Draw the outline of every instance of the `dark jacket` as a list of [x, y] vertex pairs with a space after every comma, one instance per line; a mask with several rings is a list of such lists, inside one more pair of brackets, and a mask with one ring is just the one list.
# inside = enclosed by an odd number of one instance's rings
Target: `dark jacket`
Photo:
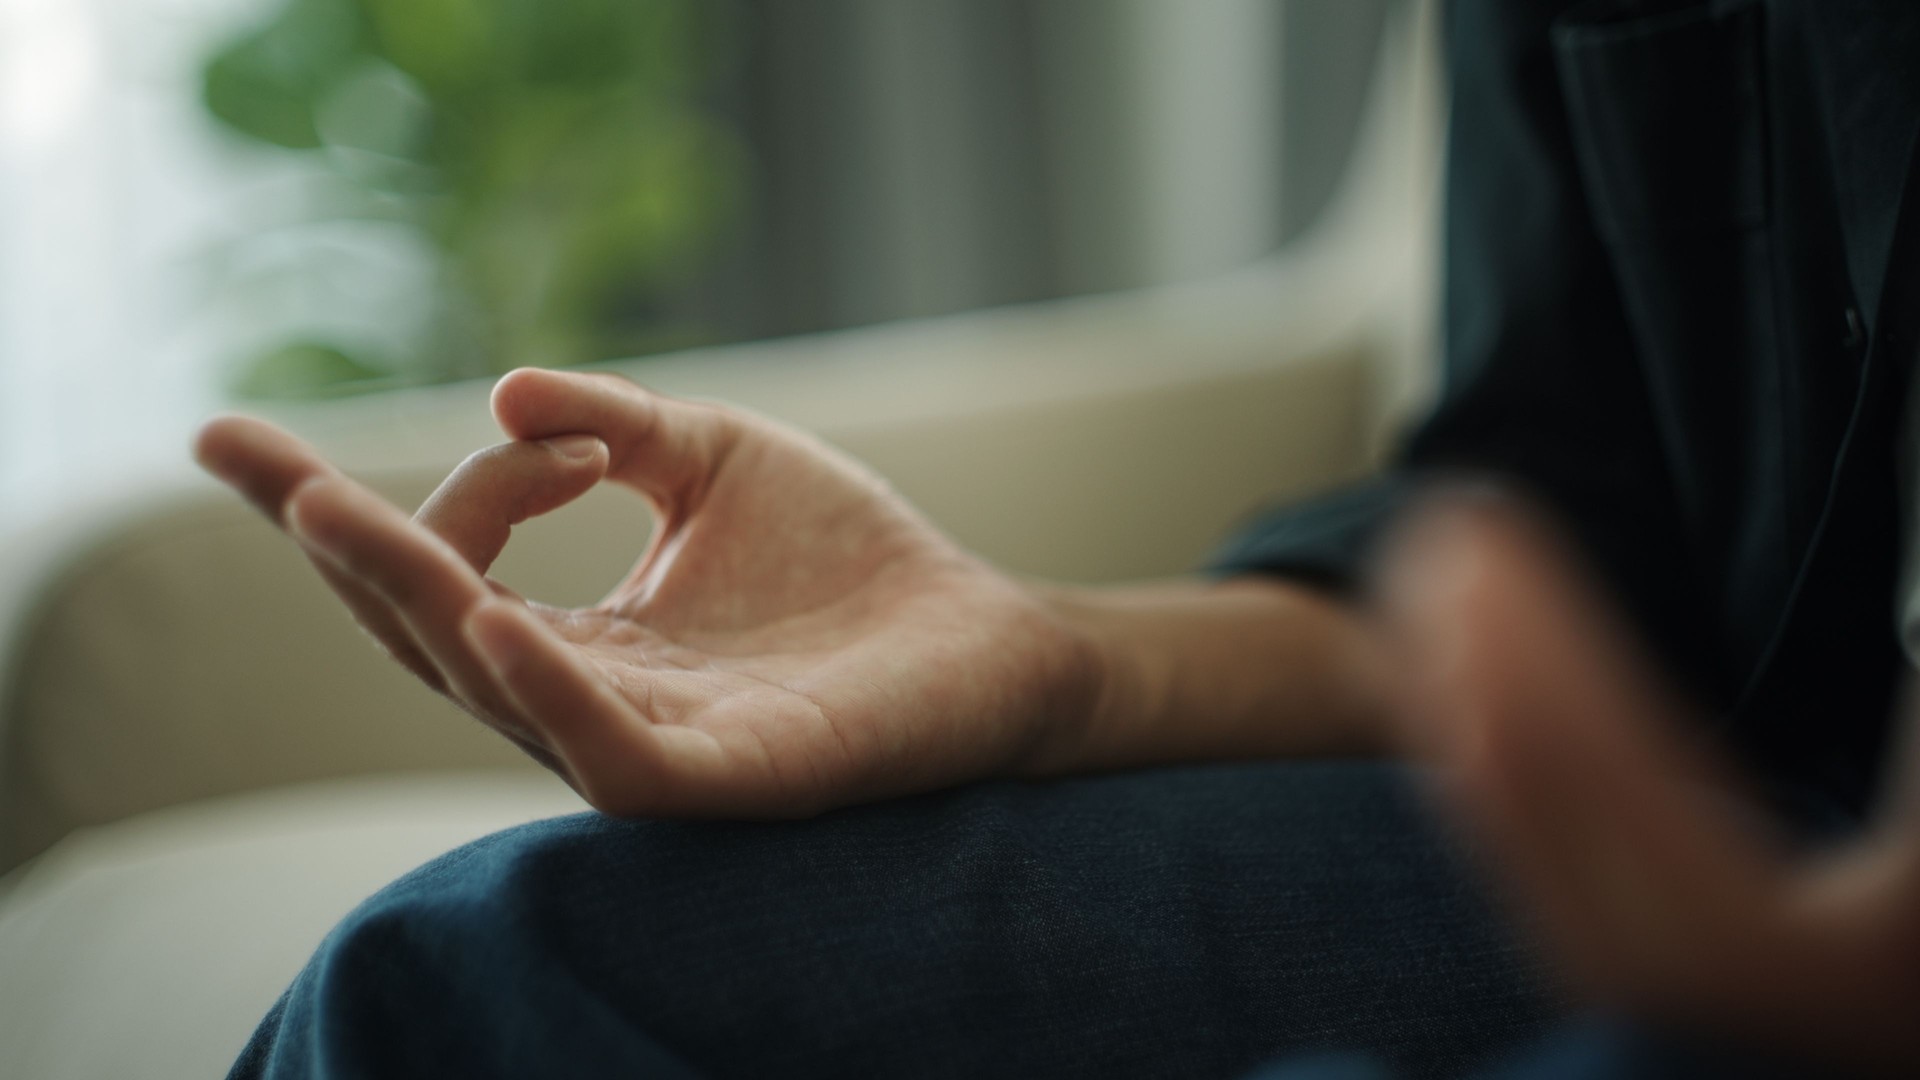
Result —
[[1439, 403], [1381, 480], [1267, 517], [1226, 547], [1219, 568], [1299, 575], [1339, 590], [1353, 587], [1367, 546], [1429, 470], [1463, 468], [1505, 474], [1560, 516], [1676, 680], [1703, 702], [1732, 745], [1795, 808], [1859, 809], [1869, 793], [1902, 663], [1893, 621], [1899, 535], [1893, 453], [1906, 377], [1920, 347], [1920, 197], [1908, 197], [1920, 111], [1920, 3], [1913, 0], [1458, 0], [1447, 21], [1453, 100], [1446, 200], [1445, 386]]

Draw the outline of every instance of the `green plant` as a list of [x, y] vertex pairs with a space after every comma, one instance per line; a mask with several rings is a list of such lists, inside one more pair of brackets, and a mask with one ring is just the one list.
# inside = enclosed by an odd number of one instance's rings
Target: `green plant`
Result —
[[219, 47], [204, 66], [204, 102], [215, 119], [245, 137], [312, 157], [338, 186], [335, 214], [384, 219], [417, 232], [439, 261], [428, 335], [406, 356], [366, 356], [335, 340], [292, 340], [259, 356], [234, 385], [251, 396], [299, 396], [483, 374], [525, 364], [553, 366], [649, 351], [707, 336], [699, 327], [674, 324], [659, 314], [663, 299], [717, 248], [740, 213], [744, 158], [729, 130], [697, 104], [728, 56], [728, 9], [710, 0], [284, 0], [270, 18]]

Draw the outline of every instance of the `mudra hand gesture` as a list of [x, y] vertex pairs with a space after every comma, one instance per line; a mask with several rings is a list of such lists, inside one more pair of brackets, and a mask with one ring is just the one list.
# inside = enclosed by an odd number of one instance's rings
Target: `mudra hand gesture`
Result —
[[[195, 446], [200, 461], [288, 531], [361, 624], [400, 664], [559, 774], [597, 808], [619, 814], [786, 816], [1038, 766], [1090, 708], [1098, 682], [1094, 649], [1031, 592], [952, 544], [869, 470], [811, 437], [754, 415], [655, 395], [615, 376], [523, 370], [503, 378], [492, 395], [493, 414], [510, 441], [475, 454], [453, 472], [411, 520], [287, 433], [259, 420], [231, 416], [210, 422]], [[657, 529], [633, 571], [598, 605], [566, 610], [524, 600], [485, 576], [516, 524], [569, 503], [606, 478], [638, 490], [657, 510]]]

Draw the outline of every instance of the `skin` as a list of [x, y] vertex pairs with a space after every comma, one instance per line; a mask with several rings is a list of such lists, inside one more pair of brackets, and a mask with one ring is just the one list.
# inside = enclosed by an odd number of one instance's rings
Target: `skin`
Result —
[[[785, 817], [997, 775], [1040, 775], [1163, 760], [1358, 749], [1379, 730], [1381, 700], [1355, 671], [1373, 658], [1358, 617], [1307, 591], [1265, 582], [1160, 585], [1102, 594], [1020, 583], [956, 547], [867, 468], [798, 431], [736, 411], [666, 398], [614, 377], [526, 370], [504, 377], [493, 395], [493, 413], [510, 441], [470, 457], [410, 520], [287, 433], [248, 417], [215, 419], [197, 438], [196, 457], [289, 532], [362, 625], [406, 668], [556, 771], [597, 808], [620, 815]], [[604, 479], [634, 488], [654, 504], [659, 525], [632, 573], [594, 607], [569, 611], [524, 601], [484, 577], [515, 524], [569, 502]], [[1292, 677], [1242, 682], [1239, 694], [1216, 693], [1220, 675], [1277, 666]], [[1287, 711], [1327, 719], [1289, 727], [1269, 722]]]
[[[1575, 990], [1648, 1017], [1826, 1061], [1897, 1073], [1920, 1067], [1920, 784], [1908, 784], [1873, 832], [1849, 850], [1795, 860], [1762, 828], [1727, 768], [1679, 734], [1682, 708], [1545, 526], [1500, 500], [1441, 500], [1391, 546], [1370, 611], [1276, 580], [1184, 581], [1092, 590], [1018, 581], [956, 547], [866, 468], [806, 435], [750, 414], [655, 395], [613, 376], [527, 371], [502, 379], [491, 404], [507, 442], [474, 455], [409, 519], [280, 429], [242, 416], [211, 421], [196, 442], [196, 457], [290, 534], [361, 625], [404, 667], [549, 766], [599, 809], [620, 815], [786, 817], [994, 776], [1043, 776], [1177, 761], [1397, 752], [1434, 764], [1446, 802], [1477, 836], [1518, 910], [1564, 960]], [[631, 574], [592, 608], [559, 609], [523, 600], [484, 576], [516, 524], [565, 504], [604, 480], [632, 487], [653, 503], [659, 524]]]
[[1835, 1064], [1876, 1075], [1913, 1076], [1920, 1068], [1920, 742], [1909, 735], [1903, 773], [1872, 829], [1847, 848], [1796, 855], [1767, 824], [1728, 765], [1682, 733], [1697, 729], [1601, 595], [1546, 526], [1515, 506], [1481, 499], [1444, 507], [1411, 526], [1383, 573], [1381, 624], [1406, 678], [1398, 690], [1402, 745], [1434, 764], [1446, 804], [1485, 845], [1491, 872], [1559, 959], [1575, 992], [1635, 1015], [1805, 1061], [1808, 1075], [1828, 1075]]

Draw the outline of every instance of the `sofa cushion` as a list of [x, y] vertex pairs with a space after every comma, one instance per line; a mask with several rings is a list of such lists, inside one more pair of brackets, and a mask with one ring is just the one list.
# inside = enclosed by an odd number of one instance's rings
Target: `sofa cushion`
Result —
[[342, 780], [189, 804], [74, 833], [8, 878], [0, 910], [0, 1076], [49, 1079], [222, 1076], [256, 1024], [332, 925], [380, 886], [444, 851], [504, 827], [585, 809], [577, 796], [553, 778], [521, 773], [437, 773]]

